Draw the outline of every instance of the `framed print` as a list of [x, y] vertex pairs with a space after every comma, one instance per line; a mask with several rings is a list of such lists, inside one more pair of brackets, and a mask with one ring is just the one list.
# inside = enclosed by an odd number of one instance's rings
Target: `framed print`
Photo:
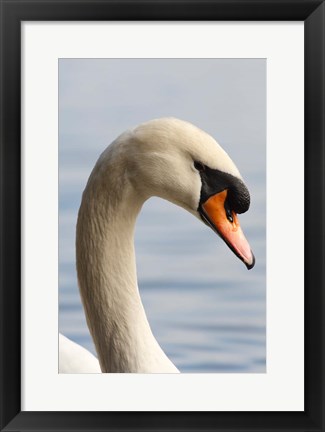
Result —
[[[292, 430], [323, 431], [323, 277], [324, 5], [322, 1], [250, 2], [161, 2], [64, 1], [17, 2], [2, 0], [1, 89], [1, 430]], [[134, 225], [141, 208], [135, 235], [136, 259], [133, 244]]]

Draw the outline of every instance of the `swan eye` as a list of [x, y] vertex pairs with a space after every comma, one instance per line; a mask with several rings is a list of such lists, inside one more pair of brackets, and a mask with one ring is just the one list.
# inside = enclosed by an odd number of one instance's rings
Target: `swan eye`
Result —
[[194, 167], [200, 172], [205, 170], [205, 166], [200, 162], [194, 161]]
[[233, 218], [231, 210], [228, 208], [224, 209], [226, 210], [226, 216], [228, 220], [232, 223], [233, 223]]

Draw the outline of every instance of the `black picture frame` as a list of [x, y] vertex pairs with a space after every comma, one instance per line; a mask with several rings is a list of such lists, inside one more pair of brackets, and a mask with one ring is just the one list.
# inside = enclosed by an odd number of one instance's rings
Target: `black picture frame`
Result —
[[[68, 431], [72, 430], [87, 431], [230, 431], [325, 431], [324, 391], [325, 365], [324, 347], [324, 237], [324, 108], [324, 2], [319, 0], [162, 0], [158, 1], [134, 0], [120, 1], [100, 0], [19, 0], [0, 0], [1, 8], [1, 157], [1, 220], [1, 245], [0, 274], [1, 278], [0, 325], [0, 363], [1, 431], [31, 431], [35, 430]], [[21, 21], [87, 21], [116, 20], [155, 20], [282, 21], [304, 21], [305, 37], [305, 191], [305, 224], [305, 412], [25, 412], [21, 411], [21, 173]]]

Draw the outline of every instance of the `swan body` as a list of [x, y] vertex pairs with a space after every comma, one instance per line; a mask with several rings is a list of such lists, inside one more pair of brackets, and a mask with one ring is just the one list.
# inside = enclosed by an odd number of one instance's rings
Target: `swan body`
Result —
[[179, 372], [163, 351], [153, 335], [142, 304], [137, 283], [134, 244], [134, 233], [136, 220], [144, 202], [153, 195], [166, 199], [188, 211], [215, 231], [249, 269], [254, 266], [254, 257], [239, 225], [237, 214], [248, 210], [250, 199], [248, 191], [237, 168], [228, 155], [212, 137], [190, 123], [172, 118], [165, 118], [150, 121], [120, 135], [100, 156], [90, 176], [83, 194], [78, 216], [76, 235], [76, 250], [78, 283], [88, 325], [95, 344], [102, 372], [157, 373], [175, 373]]
[[59, 373], [102, 373], [97, 358], [87, 350], [81, 346], [59, 333]]

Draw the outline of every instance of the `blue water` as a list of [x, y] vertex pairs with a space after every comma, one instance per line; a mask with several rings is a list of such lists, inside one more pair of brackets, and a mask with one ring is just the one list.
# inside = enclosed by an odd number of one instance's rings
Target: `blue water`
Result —
[[182, 372], [261, 373], [266, 371], [266, 108], [266, 64], [264, 59], [121, 59], [85, 60], [61, 59], [59, 67], [59, 331], [94, 352], [94, 348], [86, 324], [77, 286], [75, 266], [75, 225], [82, 192], [94, 163], [107, 144], [125, 129], [148, 119], [171, 115], [191, 121], [214, 136], [233, 158], [245, 180], [251, 193], [252, 203], [249, 212], [240, 216], [241, 225], [256, 257], [256, 265], [250, 272], [213, 231], [184, 210], [157, 198], [150, 199], [145, 205], [137, 222], [136, 235], [136, 254], [140, 292], [153, 333], [166, 353]]

